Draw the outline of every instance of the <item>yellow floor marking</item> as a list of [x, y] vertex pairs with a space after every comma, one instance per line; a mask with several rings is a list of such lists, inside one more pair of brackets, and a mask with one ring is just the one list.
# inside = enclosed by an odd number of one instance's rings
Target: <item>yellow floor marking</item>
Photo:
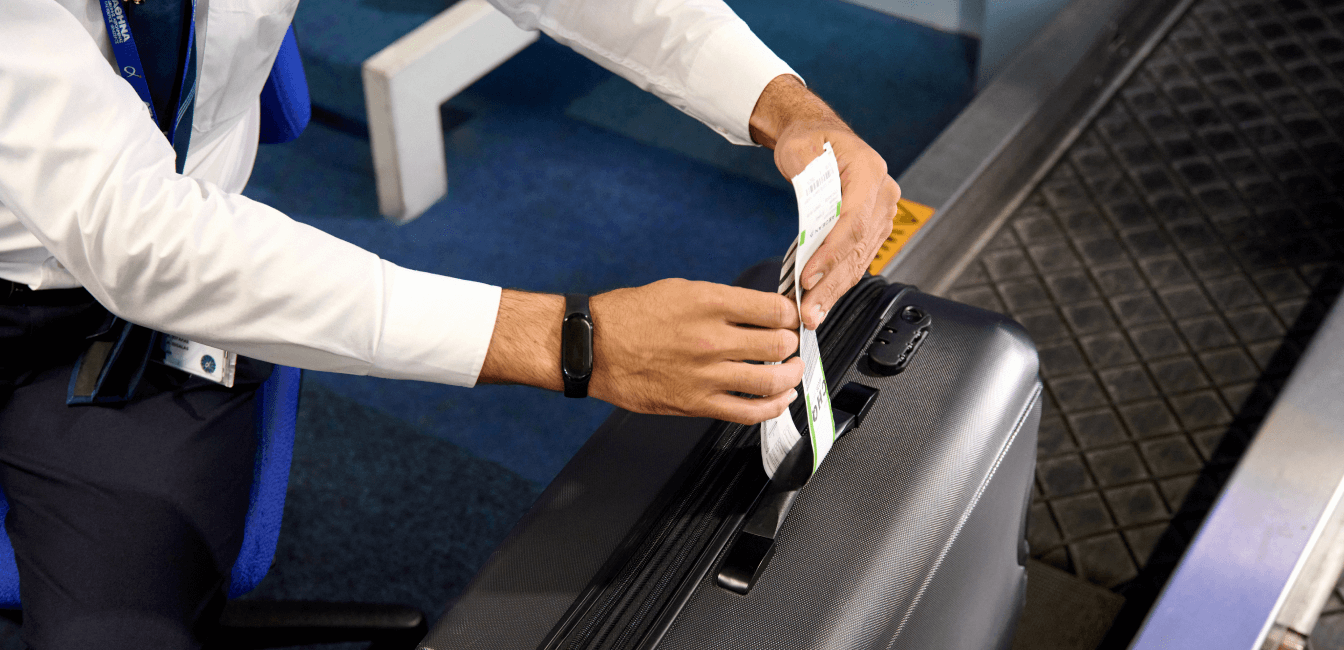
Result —
[[896, 255], [918, 230], [930, 219], [934, 212], [934, 208], [901, 198], [898, 203], [891, 234], [881, 246], [869, 269], [873, 275], [877, 275]]

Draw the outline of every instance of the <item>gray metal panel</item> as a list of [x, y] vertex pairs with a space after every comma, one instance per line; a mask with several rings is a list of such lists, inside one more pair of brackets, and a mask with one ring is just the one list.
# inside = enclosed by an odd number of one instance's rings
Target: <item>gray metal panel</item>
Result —
[[1132, 647], [1136, 650], [1167, 648], [1208, 648], [1257, 650], [1275, 617], [1276, 611], [1326, 521], [1322, 518], [1338, 502], [1344, 481], [1344, 391], [1344, 304], [1337, 303], [1303, 358], [1164, 591]]
[[1344, 569], [1344, 510], [1337, 501], [1323, 518], [1320, 536], [1303, 562], [1299, 576], [1288, 591], [1275, 621], [1275, 627], [1304, 636], [1312, 635], [1326, 607]]

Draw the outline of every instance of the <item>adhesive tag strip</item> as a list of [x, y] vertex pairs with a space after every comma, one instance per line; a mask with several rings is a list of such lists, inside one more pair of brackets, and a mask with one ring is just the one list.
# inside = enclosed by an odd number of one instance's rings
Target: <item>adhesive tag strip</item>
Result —
[[[830, 144], [826, 142], [823, 153], [792, 179], [799, 207], [799, 233], [785, 258], [780, 281], [780, 294], [792, 295], [801, 315], [802, 289], [800, 276], [803, 269], [837, 222], [841, 206], [841, 186], [837, 162]], [[818, 468], [832, 447], [835, 437], [835, 425], [816, 333], [800, 325], [800, 355], [804, 362], [803, 395], [808, 417], [807, 424], [813, 451], [813, 473]], [[780, 416], [762, 424], [761, 431], [762, 462], [767, 474], [772, 477], [779, 464], [801, 437], [788, 410]]]
[[[790, 411], [786, 409], [780, 416], [761, 423], [760, 439], [763, 466], [768, 476], [773, 477], [775, 471], [788, 453], [801, 438], [794, 422]], [[796, 236], [784, 259], [779, 280], [778, 293], [790, 297], [794, 296], [795, 278], [795, 264], [798, 241]]]

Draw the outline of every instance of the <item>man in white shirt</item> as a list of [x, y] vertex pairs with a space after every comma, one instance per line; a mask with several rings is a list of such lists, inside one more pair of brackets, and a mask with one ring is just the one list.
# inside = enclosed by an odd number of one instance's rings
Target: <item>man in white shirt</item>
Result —
[[[251, 395], [272, 362], [312, 369], [471, 386], [477, 382], [510, 382], [560, 390], [562, 297], [521, 292], [401, 268], [241, 196], [257, 149], [259, 94], [298, 0], [197, 0], [196, 29], [199, 74], [189, 152], [178, 175], [174, 152], [134, 90], [118, 73], [99, 0], [5, 0], [0, 5], [0, 482], [13, 506], [6, 523], [20, 566], [26, 640], [35, 647], [196, 647], [195, 622], [208, 619], [236, 552], [249, 481]], [[804, 270], [803, 321], [810, 329], [860, 276], [889, 231], [899, 191], [880, 156], [866, 145], [719, 0], [493, 0], [520, 26], [543, 31], [705, 123], [733, 142], [770, 146], [785, 177], [795, 175], [831, 141], [840, 164], [845, 205], [835, 230]], [[745, 362], [783, 360], [797, 348], [798, 312], [785, 297], [708, 283], [669, 280], [592, 296], [592, 396], [634, 411], [707, 416], [751, 424], [785, 410], [803, 373], [800, 360], [769, 366]], [[145, 371], [145, 384], [126, 405], [66, 407], [72, 365], [105, 323], [108, 312], [139, 325], [241, 354], [238, 385], [230, 390], [156, 366]]]

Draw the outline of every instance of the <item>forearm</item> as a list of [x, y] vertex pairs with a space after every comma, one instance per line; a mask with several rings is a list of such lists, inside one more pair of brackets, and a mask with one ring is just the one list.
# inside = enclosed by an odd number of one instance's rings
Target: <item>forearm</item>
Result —
[[828, 124], [835, 128], [850, 130], [841, 118], [819, 97], [805, 86], [798, 77], [786, 73], [774, 78], [763, 90], [753, 109], [749, 122], [750, 135], [755, 143], [773, 149], [781, 137], [791, 126], [803, 123], [818, 124]]
[[495, 327], [478, 380], [481, 383], [522, 384], [559, 391], [563, 388], [559, 365], [561, 344], [561, 327], [564, 310], [564, 299], [558, 295], [505, 290], [501, 295]]

